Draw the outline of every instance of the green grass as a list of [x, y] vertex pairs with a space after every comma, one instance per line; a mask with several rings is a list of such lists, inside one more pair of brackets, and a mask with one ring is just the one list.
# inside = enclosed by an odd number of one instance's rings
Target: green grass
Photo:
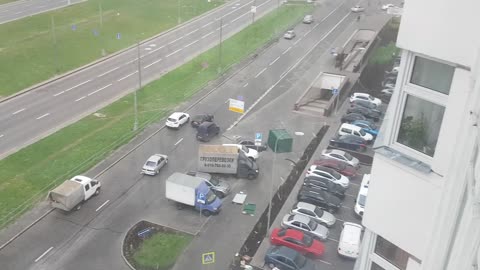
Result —
[[[106, 157], [114, 150], [130, 140], [147, 125], [164, 117], [167, 112], [190, 97], [210, 81], [217, 78], [218, 58], [218, 47], [215, 47], [144, 87], [138, 91], [139, 124], [140, 128], [138, 132], [132, 132], [133, 120], [133, 96], [129, 95], [99, 111], [107, 117], [101, 118], [91, 115], [19, 151], [0, 161], [0, 228], [11, 221], [13, 212], [17, 214], [22, 212], [38, 199], [43, 197], [49, 189], [75, 174], [81, 174]], [[276, 36], [302, 17], [312, 7], [301, 5], [285, 7], [264, 17], [227, 40], [223, 44], [223, 58], [222, 65], [224, 70], [243, 59], [264, 44]]]
[[16, 0], [0, 0], [0, 5], [3, 4], [10, 3], [11, 2], [18, 1]]
[[378, 47], [375, 51], [373, 55], [369, 62], [372, 64], [377, 64], [381, 65], [391, 63], [395, 57], [399, 54], [400, 50], [396, 47], [394, 42], [391, 42], [385, 46]]
[[[113, 53], [177, 25], [178, 1], [166, 0], [90, 0], [79, 4], [0, 25], [0, 61], [0, 96], [7, 96], [33, 85], [91, 62], [107, 54]], [[222, 4], [223, 0], [202, 1], [194, 0], [180, 0], [180, 18], [184, 21]], [[100, 2], [102, 7], [102, 25], [100, 21]], [[121, 39], [116, 38], [117, 33], [121, 33]], [[74, 24], [76, 29], [71, 29]]]
[[157, 233], [154, 236], [144, 241], [138, 251], [133, 256], [135, 262], [144, 267], [148, 267], [154, 269], [167, 269], [174, 264], [177, 258], [191, 241], [193, 237], [189, 235], [183, 234]]

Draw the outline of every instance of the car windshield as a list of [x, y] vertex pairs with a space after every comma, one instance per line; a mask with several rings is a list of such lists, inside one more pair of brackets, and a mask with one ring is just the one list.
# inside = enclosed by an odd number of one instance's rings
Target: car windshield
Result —
[[313, 230], [315, 230], [317, 227], [317, 223], [315, 221], [311, 220], [310, 220], [308, 224], [309, 227]]
[[376, 99], [370, 95], [368, 96], [369, 100], [373, 101]]
[[362, 206], [365, 206], [367, 196], [361, 194], [358, 199], [358, 204]]
[[149, 167], [153, 167], [156, 166], [156, 162], [151, 161], [147, 161], [145, 165], [145, 166]]
[[207, 193], [206, 199], [207, 197], [206, 202], [208, 204], [210, 204], [215, 201], [217, 197], [216, 196], [211, 190]]
[[318, 217], [322, 217], [324, 213], [324, 211], [318, 207], [316, 207], [314, 211], [315, 213]]
[[337, 179], [340, 179], [341, 178], [341, 174], [340, 174], [337, 172], [332, 170], [331, 173], [333, 176], [334, 177]]
[[365, 136], [366, 134], [366, 132], [362, 129], [360, 130], [359, 131], [359, 132], [361, 136]]
[[342, 171], [346, 169], [346, 164], [342, 163], [341, 164], [340, 162], [336, 164], [337, 169]]
[[249, 153], [249, 148], [247, 148], [247, 147], [242, 145], [242, 147], [241, 145], [242, 149], [245, 153]]
[[351, 161], [353, 158], [349, 153], [345, 153], [344, 156], [347, 160]]
[[305, 245], [306, 246], [311, 246], [313, 241], [313, 238], [309, 236], [304, 234], [302, 241]]
[[177, 120], [173, 118], [168, 118], [167, 120], [171, 122], [176, 122]]
[[220, 182], [219, 180], [215, 178], [212, 178], [208, 181], [211, 181], [209, 182], [215, 186], [217, 186], [221, 183]]
[[294, 263], [300, 268], [301, 268], [305, 265], [306, 261], [306, 257], [302, 255], [299, 253], [297, 253], [297, 255], [294, 260]]

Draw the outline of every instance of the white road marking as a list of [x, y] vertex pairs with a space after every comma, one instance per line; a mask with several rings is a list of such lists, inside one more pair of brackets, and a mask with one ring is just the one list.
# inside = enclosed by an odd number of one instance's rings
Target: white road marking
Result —
[[95, 210], [97, 212], [109, 202], [111, 200], [108, 200], [106, 201]]
[[36, 259], [35, 260], [34, 262], [38, 262], [40, 260], [48, 253], [53, 249], [53, 246], [48, 249]]
[[229, 23], [226, 23], [221, 26], [224, 27], [225, 27], [229, 25]]
[[83, 96], [83, 97], [76, 99], [75, 102], [77, 102], [85, 98], [87, 96]]
[[118, 82], [123, 80], [127, 78], [132, 75], [136, 74], [138, 71], [136, 71], [134, 72], [129, 74], [123, 77], [116, 81], [118, 81]]
[[282, 51], [282, 55], [287, 53], [291, 48], [290, 46], [289, 48], [287, 48], [283, 53]]
[[355, 183], [351, 183], [349, 184], [355, 186], [359, 187], [360, 185]]
[[4, 134], [2, 134], [1, 133], [0, 138], [4, 137]]
[[328, 265], [332, 265], [333, 264], [326, 261], [319, 259], [315, 261], [319, 261]]
[[304, 38], [305, 37], [310, 33], [313, 31], [311, 30], [310, 30], [304, 34]]
[[207, 34], [201, 37], [202, 39], [205, 38], [210, 35], [214, 33], [216, 31], [211, 31], [213, 32], [210, 32]]
[[165, 47], [166, 46], [163, 46], [159, 47], [149, 52], [149, 54], [150, 54], [159, 50]]
[[35, 119], [39, 120], [49, 115], [51, 113], [47, 113], [45, 114], [40, 116]]
[[339, 241], [335, 239], [329, 238], [327, 238], [327, 239], [338, 243]]
[[213, 22], [214, 24], [213, 20], [212, 22], [205, 24], [207, 25], [202, 26], [202, 28], [206, 27], [212, 24]]
[[248, 85], [248, 81], [247, 83], [243, 85], [243, 87], [247, 87]]
[[147, 47], [143, 50], [149, 51], [152, 50], [151, 47]]
[[16, 111], [11, 114], [14, 115], [15, 115], [19, 113], [24, 111], [26, 109], [24, 108], [21, 109]]
[[345, 196], [350, 196], [348, 197], [356, 198], [356, 196], [348, 194], [345, 194]]
[[299, 38], [295, 43], [294, 41], [294, 45], [297, 45], [302, 39], [303, 38]]
[[258, 74], [256, 74], [255, 78], [259, 77], [267, 68], [263, 68]]
[[152, 47], [156, 47], [156, 44], [151, 44], [148, 46]]
[[179, 49], [165, 56], [168, 57], [172, 55], [175, 54], [183, 49]]
[[281, 58], [280, 57], [279, 55], [277, 58], [272, 61], [269, 65], [271, 66], [272, 65]]
[[89, 80], [85, 81], [68, 89], [65, 90], [65, 92], [67, 92], [75, 88], [85, 84], [91, 81], [92, 80]]
[[53, 95], [55, 97], [60, 95], [66, 92], [64, 91], [62, 91]]
[[105, 89], [106, 88], [112, 85], [112, 83], [111, 83], [107, 85], [88, 94], [87, 96], [90, 96]]
[[314, 25], [314, 29], [315, 28], [321, 24], [319, 23], [318, 23]]
[[181, 40], [183, 37], [184, 36], [180, 37], [168, 43], [169, 44], [175, 43], [177, 41]]
[[251, 13], [249, 12], [247, 13], [246, 13], [242, 15], [241, 15], [230, 22], [233, 23], [243, 17]]
[[[135, 62], [139, 59], [136, 59], [129, 61], [124, 64], [127, 65], [131, 63]], [[150, 53], [154, 52], [152, 51], [148, 52]], [[158, 50], [157, 48], [156, 50]]]
[[161, 61], [162, 61], [162, 59], [158, 59], [160, 60], [157, 60], [148, 65], [147, 65], [143, 68], [146, 69], [151, 66]]
[[200, 40], [196, 40], [184, 46], [185, 48], [190, 46], [194, 44]]
[[185, 35], [187, 36], [194, 33], [198, 31], [200, 29], [196, 29], [196, 30], [190, 32]]
[[174, 146], [176, 146], [183, 141], [184, 138], [183, 137], [175, 143]]
[[341, 222], [344, 223], [346, 221], [338, 218], [336, 220]]
[[343, 208], [353, 210], [353, 208], [348, 207], [344, 206], [340, 206]]
[[16, 15], [22, 13], [24, 11], [20, 11], [15, 13], [13, 14]]
[[107, 74], [120, 68], [121, 67], [117, 67], [115, 68], [114, 68], [108, 71], [97, 76], [97, 77], [101, 77]]

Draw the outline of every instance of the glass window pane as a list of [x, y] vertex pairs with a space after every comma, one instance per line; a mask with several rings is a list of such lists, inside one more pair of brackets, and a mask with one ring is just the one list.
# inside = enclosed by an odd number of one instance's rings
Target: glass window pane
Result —
[[378, 235], [377, 238], [374, 252], [395, 266], [402, 270], [405, 270], [407, 266], [408, 260], [410, 256], [408, 253], [401, 249], [396, 246], [385, 239]]
[[372, 264], [370, 270], [385, 270], [385, 269], [374, 262], [372, 262]]
[[443, 118], [445, 108], [444, 107], [422, 99], [418, 98], [414, 96], [408, 95], [406, 100], [404, 112], [402, 118], [397, 140], [397, 142], [412, 148], [418, 151], [433, 157], [435, 150], [441, 125]]
[[420, 57], [415, 57], [415, 61], [411, 78], [411, 83], [430, 89], [443, 93], [448, 95], [450, 88], [455, 68], [449, 65], [437, 62], [427, 59]]

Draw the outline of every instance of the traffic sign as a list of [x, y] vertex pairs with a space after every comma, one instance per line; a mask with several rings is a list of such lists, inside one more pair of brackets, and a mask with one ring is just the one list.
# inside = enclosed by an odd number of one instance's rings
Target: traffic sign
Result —
[[244, 102], [240, 100], [230, 99], [229, 102], [229, 110], [232, 111], [240, 113], [244, 113]]
[[77, 27], [74, 23], [71, 27], [71, 28], [73, 31], [77, 30]]
[[206, 252], [208, 253], [203, 253], [202, 256], [202, 264], [211, 264], [215, 262], [215, 252]]
[[255, 144], [256, 146], [260, 146], [262, 142], [263, 136], [263, 134], [261, 133], [255, 133]]
[[121, 33], [117, 33], [116, 37], [117, 39], [121, 39]]
[[256, 13], [256, 8], [258, 7], [254, 6], [251, 6], [251, 13]]
[[334, 94], [334, 96], [338, 94], [339, 90], [338, 92], [338, 88], [333, 88], [331, 89], [333, 96]]

